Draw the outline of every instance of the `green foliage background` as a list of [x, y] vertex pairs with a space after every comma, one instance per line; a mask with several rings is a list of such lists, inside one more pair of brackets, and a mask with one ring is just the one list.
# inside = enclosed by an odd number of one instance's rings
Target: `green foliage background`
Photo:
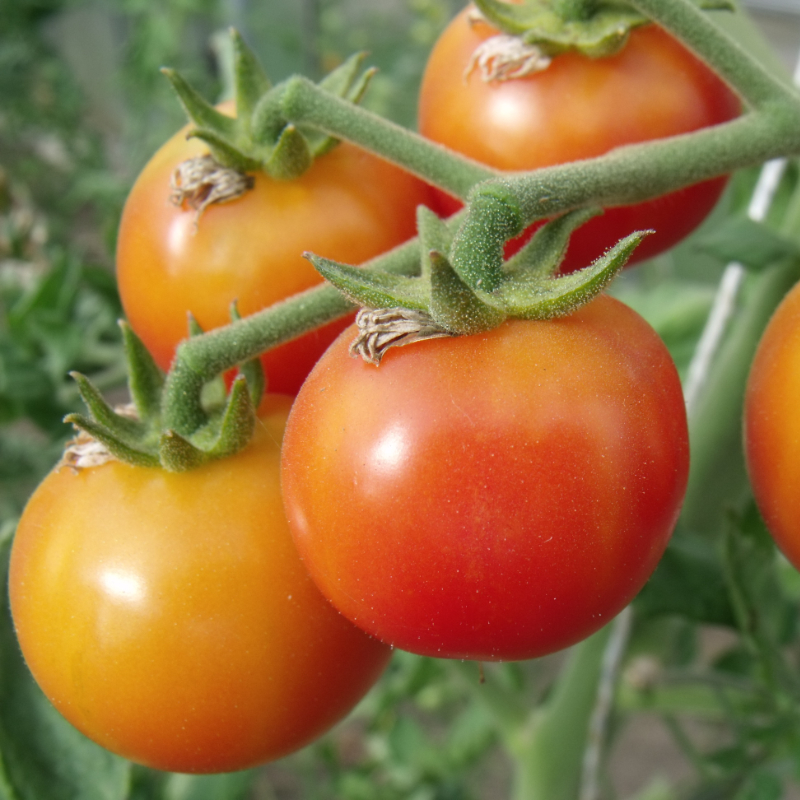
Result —
[[[183, 122], [182, 114], [158, 68], [167, 64], [180, 70], [207, 98], [220, 99], [228, 92], [225, 29], [236, 25], [277, 82], [297, 70], [317, 77], [360, 48], [381, 69], [365, 105], [403, 124], [413, 127], [418, 83], [430, 45], [460, 4], [453, 0], [320, 0], [251, 2], [241, 0], [116, 0], [104, 4], [63, 0], [15, 0], [0, 4], [0, 519], [4, 554], [27, 495], [55, 461], [68, 431], [60, 419], [80, 405], [67, 371], [76, 368], [114, 396], [124, 385], [113, 262], [115, 231], [126, 192], [146, 160]], [[636, 604], [633, 629], [607, 731], [600, 797], [660, 800], [728, 798], [758, 800], [793, 796], [800, 771], [798, 576], [775, 551], [752, 504], [744, 477], [738, 433], [729, 425], [727, 440], [715, 442], [711, 470], [725, 466], [725, 481], [715, 490], [699, 485], [704, 513], [686, 514], [663, 563]], [[476, 665], [439, 661], [397, 653], [386, 676], [346, 723], [311, 748], [259, 771], [202, 778], [154, 773], [109, 755], [76, 733], [48, 704], [26, 672], [5, 610], [0, 621], [0, 800], [316, 800], [465, 800], [507, 797], [535, 800], [522, 789], [527, 743], [548, 733], [568, 706], [557, 690], [567, 654], [521, 664], [488, 665], [483, 685]], [[790, 165], [767, 225], [746, 225], [742, 218], [757, 172], [739, 174], [716, 213], [688, 243], [623, 277], [613, 290], [647, 317], [665, 339], [684, 376], [728, 259], [740, 258], [749, 270], [741, 314], [749, 313], [748, 298], [777, 274], [784, 289], [800, 276], [798, 170]], [[635, 789], [625, 790], [626, 727], [645, 719], [673, 760], [655, 752], [650, 773]], [[729, 336], [724, 345], [737, 369], [717, 370], [733, 387], [725, 410], [735, 420], [747, 363], [768, 312], [754, 313], [750, 339]], [[731, 23], [740, 38], [770, 61], [769, 50], [739, 17]], [[553, 800], [574, 798], [581, 765], [573, 764]]]

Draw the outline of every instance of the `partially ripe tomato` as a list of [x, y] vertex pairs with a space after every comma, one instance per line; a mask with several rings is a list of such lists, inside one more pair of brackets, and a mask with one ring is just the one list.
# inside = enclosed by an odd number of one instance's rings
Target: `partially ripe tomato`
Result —
[[[259, 172], [255, 177], [255, 187], [237, 200], [208, 207], [197, 221], [195, 210], [170, 204], [170, 176], [182, 161], [206, 153], [208, 148], [197, 139], [186, 139], [186, 128], [167, 142], [153, 157], [135, 182], [123, 210], [117, 248], [117, 279], [126, 316], [162, 368], [168, 369], [178, 343], [188, 335], [187, 310], [206, 331], [230, 322], [230, 304], [236, 299], [240, 313], [245, 316], [322, 282], [320, 276], [302, 254], [305, 250], [356, 265], [396, 246], [414, 235], [416, 205], [430, 202], [430, 188], [411, 174], [345, 142], [317, 160], [300, 179], [278, 182]], [[295, 394], [313, 364], [338, 333], [350, 323], [351, 319], [331, 323], [269, 352], [263, 357], [271, 392]]]
[[510, 321], [485, 334], [432, 340], [389, 350], [378, 368], [347, 356], [354, 329], [344, 332], [320, 360], [297, 396], [286, 431], [282, 461], [283, 496], [292, 532], [300, 554], [320, 589], [345, 616], [383, 641], [418, 654], [481, 660], [525, 660], [569, 646], [602, 627], [637, 594], [657, 564], [674, 527], [685, 490], [688, 470], [687, 424], [679, 377], [662, 340], [638, 314], [609, 296], [601, 296], [569, 317], [544, 322]]
[[[545, 70], [519, 79], [484, 82], [477, 67], [464, 77], [476, 47], [499, 32], [486, 22], [469, 22], [472, 5], [454, 18], [436, 43], [425, 70], [419, 102], [419, 128], [423, 135], [488, 165], [508, 171], [528, 170], [600, 156], [617, 147], [690, 132], [727, 121], [741, 113], [739, 100], [713, 72], [664, 30], [652, 24], [632, 30], [625, 48], [609, 58], [591, 58], [571, 52], [557, 56]], [[651, 257], [671, 247], [691, 232], [711, 212], [727, 181], [722, 176], [635, 206], [612, 208], [574, 233], [562, 272], [585, 267], [620, 239], [635, 230], [656, 229], [636, 250], [631, 262]], [[448, 215], [461, 206], [455, 199], [439, 191], [437, 210]], [[508, 255], [520, 247], [529, 235], [508, 247]]]
[[795, 567], [800, 569], [800, 286], [798, 283], [786, 296], [768, 324], [753, 361], [746, 389], [744, 422], [745, 448], [748, 471], [755, 498], [768, 528], [781, 550]]
[[311, 582], [292, 544], [279, 492], [279, 447], [290, 400], [273, 398], [260, 420], [254, 441], [240, 454], [181, 475], [114, 462], [78, 472], [66, 467], [51, 472], [29, 501], [18, 528], [11, 555], [10, 594], [13, 619], [23, 654], [37, 682], [59, 711], [88, 737], [124, 757], [161, 770], [200, 773], [240, 770], [282, 756], [309, 743], [346, 715], [382, 672], [390, 656], [389, 648], [364, 634], [333, 609]]

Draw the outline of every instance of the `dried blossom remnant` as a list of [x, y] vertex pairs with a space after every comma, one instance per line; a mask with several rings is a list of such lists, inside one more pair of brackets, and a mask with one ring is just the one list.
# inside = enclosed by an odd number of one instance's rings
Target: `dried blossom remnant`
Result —
[[170, 184], [171, 188], [170, 201], [177, 206], [181, 206], [185, 203], [197, 212], [196, 223], [205, 209], [212, 204], [229, 202], [238, 198], [254, 187], [255, 181], [254, 177], [241, 172], [235, 169], [222, 166], [211, 155], [207, 154], [185, 160], [174, 170]]
[[[62, 456], [55, 469], [68, 467], [77, 472], [83, 469], [98, 467], [109, 462], [118, 460], [108, 449], [106, 445], [98, 441], [85, 431], [78, 429], [76, 436], [67, 442]], [[136, 420], [138, 416], [134, 405], [130, 403], [114, 407], [114, 411], [121, 416]]]
[[367, 309], [362, 307], [355, 319], [360, 332], [350, 347], [350, 355], [354, 357], [360, 356], [366, 362], [378, 366], [387, 349], [394, 346], [403, 346], [428, 339], [449, 337], [456, 335], [442, 328], [425, 312], [400, 308]]
[[501, 34], [488, 39], [476, 48], [464, 73], [464, 80], [467, 80], [476, 67], [480, 70], [481, 77], [484, 82], [499, 82], [517, 79], [548, 69], [552, 59], [535, 45], [525, 43], [520, 37], [511, 35]]

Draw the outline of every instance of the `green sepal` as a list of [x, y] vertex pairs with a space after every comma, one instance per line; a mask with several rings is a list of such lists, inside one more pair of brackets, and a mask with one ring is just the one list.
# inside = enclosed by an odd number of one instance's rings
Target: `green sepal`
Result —
[[530, 241], [505, 263], [506, 282], [525, 281], [550, 277], [556, 273], [566, 253], [572, 233], [590, 219], [602, 213], [602, 209], [579, 209], [565, 214], [543, 225], [535, 232]]
[[[611, 0], [576, 0], [572, 3], [550, 0], [526, 0], [518, 5], [496, 0], [475, 0], [475, 4], [485, 18], [495, 27], [507, 34], [518, 36], [526, 43], [537, 46], [548, 57], [572, 50], [593, 58], [611, 56], [624, 46], [631, 30], [648, 23], [649, 19], [639, 11], [624, 3]], [[735, 10], [734, 4], [728, 0], [696, 0], [696, 4], [703, 10]]]
[[428, 310], [429, 314], [438, 325], [450, 333], [467, 335], [482, 332], [496, 327], [505, 320], [506, 314], [499, 309], [488, 306], [459, 278], [443, 254], [434, 250], [429, 253], [430, 269], [430, 302]]
[[170, 472], [185, 472], [196, 468], [207, 462], [209, 458], [207, 454], [195, 446], [189, 441], [172, 430], [168, 430], [160, 436], [158, 461], [163, 468]]
[[121, 320], [119, 324], [121, 329], [126, 355], [128, 370], [128, 383], [130, 395], [140, 420], [147, 425], [159, 420], [161, 409], [161, 396], [164, 384], [164, 375], [145, 346], [127, 322]]
[[231, 28], [230, 33], [234, 56], [234, 67], [235, 95], [238, 115], [241, 119], [246, 133], [249, 133], [250, 118], [261, 97], [271, 89], [272, 84], [258, 59], [235, 28]]
[[412, 278], [349, 266], [307, 252], [304, 257], [308, 258], [320, 274], [346, 297], [354, 303], [371, 308], [398, 307], [420, 310], [427, 310], [429, 299], [429, 290], [424, 281], [419, 278]]
[[[245, 377], [250, 394], [252, 404], [254, 409], [258, 409], [262, 398], [267, 389], [268, 382], [263, 363], [260, 357], [257, 357], [244, 362], [238, 366], [239, 373]], [[235, 300], [231, 305], [230, 314], [232, 321], [236, 321], [242, 318]]]
[[528, 283], [508, 283], [492, 296], [497, 305], [514, 318], [539, 320], [567, 315], [599, 294], [625, 265], [630, 256], [641, 240], [654, 231], [638, 231], [624, 238], [587, 268], [564, 276], [543, 280], [535, 280]]
[[[223, 114], [203, 98], [174, 70], [166, 68], [161, 70], [171, 83], [194, 128], [187, 135], [205, 141], [214, 158], [220, 165], [243, 172], [263, 171], [275, 180], [291, 180], [303, 174], [317, 157], [331, 149], [338, 141], [316, 130], [296, 127], [286, 120], [280, 107], [284, 85], [272, 86], [257, 58], [238, 33], [232, 29], [231, 33], [234, 56], [234, 71], [236, 118]], [[349, 59], [324, 79], [319, 85], [326, 91], [355, 104], [360, 101], [375, 70], [361, 71], [364, 54], [357, 54]]]
[[109, 431], [102, 425], [80, 414], [74, 413], [66, 416], [63, 421], [80, 429], [105, 446], [110, 454], [119, 460], [136, 466], [149, 467], [159, 467], [159, 458], [148, 452], [130, 446], [121, 440]]
[[429, 254], [433, 251], [443, 254], [449, 255], [452, 245], [453, 237], [446, 223], [436, 214], [425, 206], [421, 205], [417, 209], [416, 218], [417, 228], [421, 251], [422, 275], [425, 276], [429, 274], [431, 264]]
[[289, 124], [283, 130], [265, 166], [270, 176], [277, 180], [292, 180], [303, 174], [310, 166], [313, 161], [313, 156], [304, 135], [293, 125]]
[[138, 420], [118, 414], [107, 402], [102, 395], [91, 383], [87, 377], [73, 370], [70, 375], [76, 382], [81, 396], [94, 422], [102, 426], [122, 443], [133, 448], [138, 446], [147, 433], [147, 426]]
[[204, 334], [204, 330], [199, 323], [194, 315], [189, 311], [187, 314], [187, 325], [189, 338]]
[[251, 440], [255, 426], [256, 414], [247, 380], [244, 375], [238, 375], [231, 387], [226, 408], [220, 424], [219, 434], [213, 446], [206, 451], [210, 458], [222, 458], [234, 455], [243, 449]]
[[177, 72], [173, 69], [164, 67], [161, 71], [171, 83], [190, 121], [200, 130], [214, 131], [221, 138], [235, 140], [239, 131], [239, 126], [236, 119], [223, 114], [207, 101]]
[[217, 162], [223, 166], [243, 172], [251, 172], [259, 170], [262, 166], [261, 162], [255, 158], [245, 156], [238, 147], [223, 137], [216, 131], [210, 129], [198, 128], [188, 133], [188, 138], [197, 138], [205, 142]]

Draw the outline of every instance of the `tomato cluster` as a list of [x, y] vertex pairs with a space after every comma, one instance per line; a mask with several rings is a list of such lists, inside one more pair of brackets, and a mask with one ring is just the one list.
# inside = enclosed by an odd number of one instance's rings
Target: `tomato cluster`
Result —
[[[114, 462], [83, 470], [57, 469], [39, 486], [20, 521], [11, 559], [11, 605], [20, 644], [32, 672], [49, 698], [77, 728], [112, 751], [152, 767], [187, 773], [242, 769], [299, 749], [343, 717], [376, 680], [395, 646], [424, 655], [485, 660], [527, 659], [566, 647], [603, 626], [637, 595], [664, 551], [681, 507], [689, 467], [686, 417], [678, 374], [661, 339], [624, 304], [603, 295], [568, 317], [547, 321], [511, 320], [484, 334], [439, 339], [391, 350], [378, 368], [348, 356], [351, 328], [329, 345], [348, 322], [333, 323], [263, 356], [271, 390], [296, 394], [278, 467], [289, 399], [268, 398], [251, 444], [235, 456], [180, 474]], [[122, 216], [117, 255], [120, 293], [130, 322], [163, 369], [187, 331], [187, 311], [207, 330], [226, 324], [233, 300], [245, 316], [317, 284], [321, 279], [300, 253], [307, 251], [358, 264], [413, 236], [415, 207], [430, 202], [448, 214], [458, 203], [398, 168], [345, 142], [319, 158], [302, 177], [282, 183], [259, 173], [245, 196], [203, 211], [170, 205], [170, 177], [181, 162], [206, 150], [182, 130], [153, 157], [132, 189]], [[431, 56], [422, 89], [419, 124], [425, 136], [501, 169], [522, 170], [596, 156], [625, 144], [683, 133], [730, 119], [740, 111], [737, 99], [710, 71], [665, 32], [651, 25], [634, 31], [622, 52], [605, 60], [562, 54], [541, 74], [496, 86], [462, 74], [476, 46], [494, 32], [484, 23], [468, 24], [465, 11], [448, 28]], [[614, 209], [579, 230], [564, 269], [584, 266], [632, 229], [657, 228], [639, 254], [650, 256], [685, 236], [709, 211], [725, 184], [720, 178], [635, 207]], [[758, 398], [769, 367], [754, 373], [750, 451], [755, 481], [769, 459], [758, 448], [784, 424], [787, 410], [763, 411]]]

